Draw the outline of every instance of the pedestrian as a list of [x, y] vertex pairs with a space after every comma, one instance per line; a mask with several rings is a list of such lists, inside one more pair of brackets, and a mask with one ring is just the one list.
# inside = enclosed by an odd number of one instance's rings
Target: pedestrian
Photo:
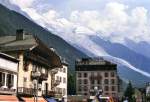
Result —
[[126, 97], [124, 101], [123, 99], [123, 102], [128, 102], [128, 97]]
[[65, 102], [64, 98], [63, 96], [61, 102]]

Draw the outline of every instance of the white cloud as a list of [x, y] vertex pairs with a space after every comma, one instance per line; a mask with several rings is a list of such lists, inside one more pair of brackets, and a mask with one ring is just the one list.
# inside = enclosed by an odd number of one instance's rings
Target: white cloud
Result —
[[26, 8], [32, 6], [32, 3], [36, 0], [9, 0], [10, 2], [11, 3], [17, 5], [21, 8]]
[[[47, 3], [43, 2], [43, 0], [37, 0], [40, 2], [36, 2], [36, 0], [10, 0], [11, 3], [17, 5], [25, 12], [37, 23], [44, 27], [47, 27], [51, 31], [53, 27], [56, 31], [66, 32], [67, 34], [73, 30], [76, 29], [76, 33], [78, 32], [87, 33], [91, 33], [92, 29], [95, 32], [100, 33], [100, 36], [115, 42], [123, 43], [125, 37], [138, 42], [139, 41], [145, 41], [150, 42], [150, 25], [148, 11], [147, 9], [143, 7], [139, 7], [131, 8], [129, 6], [122, 3], [117, 3], [122, 1], [118, 0], [113, 0], [113, 3], [111, 0], [107, 0], [104, 4], [105, 4], [103, 8], [102, 9], [88, 10], [81, 10], [71, 11], [71, 13], [67, 18], [62, 15], [57, 11], [53, 9], [47, 9], [46, 11], [42, 12], [40, 12], [44, 10], [42, 9], [48, 8]], [[92, 4], [101, 3], [104, 1], [94, 0], [95, 1], [87, 0], [83, 0], [80, 2], [87, 2], [87, 4]], [[68, 2], [70, 3], [77, 2], [73, 0], [72, 0]], [[36, 8], [39, 6], [40, 10]], [[61, 34], [61, 32], [59, 36], [63, 36]], [[37, 6], [34, 5], [37, 4]]]

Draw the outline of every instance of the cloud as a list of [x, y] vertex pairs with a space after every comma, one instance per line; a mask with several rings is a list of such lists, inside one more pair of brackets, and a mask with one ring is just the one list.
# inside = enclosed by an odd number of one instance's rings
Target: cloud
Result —
[[[66, 16], [62, 15], [63, 10], [61, 11], [57, 11], [54, 9], [50, 8], [52, 4], [47, 4], [49, 3], [44, 1], [46, 0], [24, 0], [26, 1], [20, 0], [10, 0], [11, 3], [17, 5], [25, 12], [29, 15], [31, 19], [40, 25], [47, 28], [47, 29], [52, 30], [56, 32], [66, 32], [66, 34], [72, 33], [73, 32], [77, 34], [82, 32], [82, 34], [85, 33], [85, 34], [89, 33], [94, 34], [93, 32], [99, 33], [99, 36], [106, 39], [110, 40], [114, 42], [124, 43], [124, 38], [127, 38], [137, 42], [141, 41], [145, 41], [150, 42], [150, 26], [148, 10], [146, 8], [137, 6], [138, 7], [132, 8], [128, 5], [121, 3], [121, 0], [113, 0], [113, 2], [110, 0], [106, 0], [104, 3], [103, 0], [93, 0], [95, 1], [87, 0], [82, 0], [79, 2], [86, 2], [86, 4], [91, 4], [89, 3], [96, 5], [100, 3], [104, 4], [101, 9], [97, 9], [91, 10], [92, 9], [82, 10], [78, 10], [71, 11], [71, 13]], [[68, 4], [80, 4], [73, 0], [69, 0], [71, 1], [68, 1]], [[64, 37], [64, 34], [59, 33], [59, 36]], [[55, 30], [51, 29], [54, 28]]]
[[27, 8], [33, 5], [31, 4], [36, 0], [9, 0], [10, 2], [11, 3], [17, 5], [21, 8]]

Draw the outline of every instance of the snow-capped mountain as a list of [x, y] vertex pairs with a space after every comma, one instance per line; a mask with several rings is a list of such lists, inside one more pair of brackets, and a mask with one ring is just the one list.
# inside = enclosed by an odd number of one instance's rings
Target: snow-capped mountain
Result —
[[125, 44], [123, 44], [132, 50], [138, 53], [150, 58], [150, 44], [148, 42], [142, 41], [137, 43], [131, 40], [127, 39], [125, 39]]
[[[135, 86], [140, 86], [146, 82], [148, 82], [150, 79], [150, 57], [146, 57], [148, 56], [149, 47], [150, 46], [146, 47], [147, 51], [147, 54], [142, 52], [138, 49], [144, 48], [142, 47], [147, 45], [143, 43], [141, 47], [133, 47], [135, 46], [134, 41], [129, 43], [130, 42], [126, 43], [122, 44], [123, 43], [114, 43], [108, 40], [111, 40], [104, 37], [100, 35], [103, 33], [100, 33], [96, 32], [91, 29], [86, 27], [83, 25], [79, 24], [75, 24], [70, 22], [65, 19], [61, 18], [62, 19], [55, 19], [47, 17], [48, 18], [38, 18], [39, 16], [35, 15], [28, 15], [30, 14], [26, 11], [23, 11], [29, 16], [25, 15], [27, 17], [36, 23], [45, 28], [54, 34], [57, 35], [62, 38], [70, 44], [75, 47], [79, 50], [92, 57], [103, 57], [106, 59], [118, 64], [118, 70], [119, 76], [125, 79], [133, 81]], [[31, 16], [35, 16], [37, 17], [36, 19], [32, 19], [34, 18]], [[13, 5], [9, 6], [8, 7], [14, 8], [13, 7]], [[50, 21], [47, 23], [48, 20], [52, 20]], [[20, 10], [18, 12], [22, 13]]]

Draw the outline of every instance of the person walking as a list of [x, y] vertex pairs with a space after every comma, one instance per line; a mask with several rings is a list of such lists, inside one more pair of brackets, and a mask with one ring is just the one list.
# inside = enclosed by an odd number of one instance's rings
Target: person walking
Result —
[[128, 102], [128, 99], [127, 96], [123, 102]]

